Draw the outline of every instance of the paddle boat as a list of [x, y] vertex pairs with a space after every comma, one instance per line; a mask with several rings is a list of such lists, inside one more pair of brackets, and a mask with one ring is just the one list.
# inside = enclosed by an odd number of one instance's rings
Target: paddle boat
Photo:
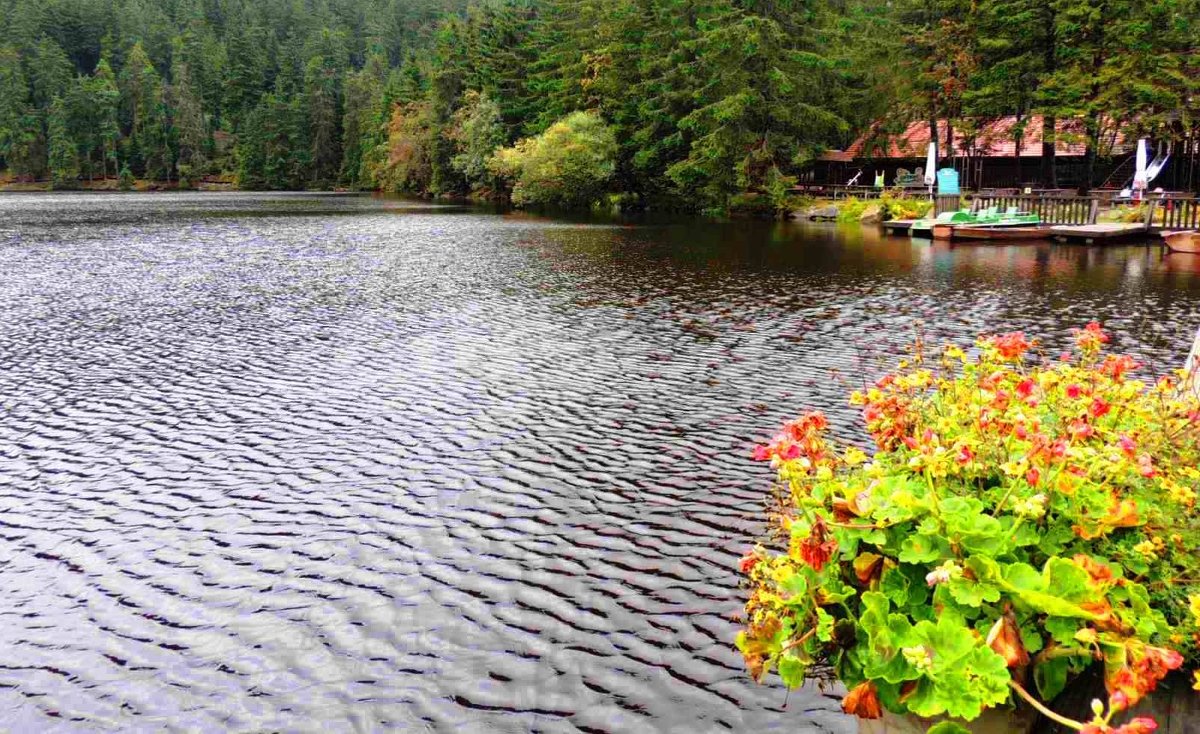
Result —
[[913, 237], [931, 237], [935, 239], [950, 239], [956, 228], [962, 227], [981, 228], [1035, 227], [1040, 225], [1040, 215], [1030, 212], [1023, 212], [1015, 207], [1010, 207], [1002, 213], [996, 206], [976, 211], [964, 210], [943, 213], [934, 218], [913, 221], [910, 231]]
[[1193, 230], [1191, 231], [1167, 232], [1162, 233], [1167, 248], [1172, 252], [1196, 254], [1200, 254], [1200, 231]]

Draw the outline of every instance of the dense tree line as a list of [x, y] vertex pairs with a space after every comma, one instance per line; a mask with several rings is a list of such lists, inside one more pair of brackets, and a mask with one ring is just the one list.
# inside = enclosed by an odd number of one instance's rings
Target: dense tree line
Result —
[[[0, 164], [14, 176], [68, 186], [87, 179], [136, 177], [191, 184], [205, 176], [230, 175], [241, 187], [274, 189], [344, 187], [441, 195], [511, 195], [520, 202], [580, 205], [610, 194], [625, 206], [778, 207], [796, 171], [827, 147], [840, 147], [875, 121], [881, 135], [917, 120], [949, 119], [962, 136], [983, 120], [1015, 114], [1017, 137], [1032, 116], [1079, 120], [1091, 162], [1114, 127], [1169, 139], [1196, 135], [1200, 70], [1200, 0], [689, 0], [0, 0]], [[1052, 157], [1040, 175], [1054, 182]]]

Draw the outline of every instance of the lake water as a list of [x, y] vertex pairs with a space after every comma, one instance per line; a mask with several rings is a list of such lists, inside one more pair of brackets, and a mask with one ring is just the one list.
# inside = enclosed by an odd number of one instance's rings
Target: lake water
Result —
[[747, 459], [753, 443], [807, 407], [828, 410], [846, 438], [859, 435], [843, 395], [895, 358], [921, 322], [932, 341], [1021, 328], [1048, 338], [1051, 354], [1090, 318], [1106, 321], [1120, 346], [1159, 366], [1180, 364], [1200, 323], [1200, 260], [1147, 247], [932, 245], [863, 231], [776, 224], [579, 222], [361, 197], [325, 195], [0, 195], [0, 720], [6, 731], [349, 731], [558, 732], [854, 731], [831, 690], [785, 691], [748, 682], [732, 642], [741, 601], [735, 562], [762, 529], [756, 518], [771, 472]]

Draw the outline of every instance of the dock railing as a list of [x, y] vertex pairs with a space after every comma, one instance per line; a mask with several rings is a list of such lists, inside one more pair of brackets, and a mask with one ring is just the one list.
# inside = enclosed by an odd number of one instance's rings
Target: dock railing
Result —
[[1155, 205], [1152, 225], [1167, 230], [1200, 230], [1200, 201], [1193, 197], [1163, 197], [1154, 200]]

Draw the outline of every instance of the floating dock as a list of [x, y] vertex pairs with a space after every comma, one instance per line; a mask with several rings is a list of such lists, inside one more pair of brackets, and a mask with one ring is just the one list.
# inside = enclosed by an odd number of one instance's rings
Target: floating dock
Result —
[[1101, 223], [1097, 224], [1064, 226], [1053, 226], [1049, 231], [1052, 237], [1061, 242], [1082, 242], [1086, 244], [1109, 242], [1147, 237], [1151, 234], [1150, 228], [1145, 224], [1139, 223]]
[[881, 224], [887, 233], [901, 235], [910, 233], [913, 224], [916, 220], [908, 219], [910, 220], [896, 220], [886, 221]]

